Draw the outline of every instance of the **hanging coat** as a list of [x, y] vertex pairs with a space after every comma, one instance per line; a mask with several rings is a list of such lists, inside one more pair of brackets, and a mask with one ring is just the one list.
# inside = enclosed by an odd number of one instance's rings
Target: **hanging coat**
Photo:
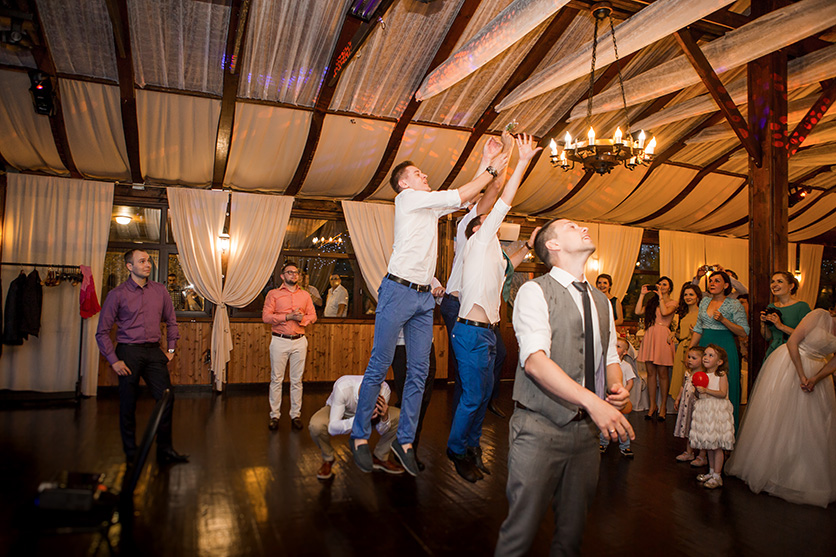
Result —
[[23, 310], [23, 292], [26, 286], [27, 278], [23, 271], [11, 283], [6, 297], [3, 336], [3, 344], [10, 345], [22, 345], [24, 338], [21, 331], [21, 327]]
[[40, 331], [43, 296], [43, 289], [38, 271], [35, 269], [27, 276], [22, 295], [22, 310], [20, 331], [24, 339], [29, 335], [38, 336]]

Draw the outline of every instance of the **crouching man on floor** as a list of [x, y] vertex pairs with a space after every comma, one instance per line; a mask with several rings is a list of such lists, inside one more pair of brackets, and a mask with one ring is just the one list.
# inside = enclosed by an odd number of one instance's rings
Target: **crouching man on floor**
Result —
[[[312, 438], [322, 452], [323, 463], [317, 473], [317, 479], [326, 480], [333, 476], [334, 449], [331, 443], [331, 436], [349, 434], [352, 429], [358, 401], [360, 387], [364, 377], [360, 375], [348, 375], [340, 378], [336, 381], [325, 406], [315, 413], [310, 420], [309, 431]], [[389, 386], [383, 382], [372, 415], [372, 424], [381, 436], [373, 452], [373, 469], [383, 471], [390, 474], [401, 474], [405, 471], [402, 466], [390, 460], [391, 445], [397, 434], [399, 419], [399, 410], [388, 405], [391, 393]]]

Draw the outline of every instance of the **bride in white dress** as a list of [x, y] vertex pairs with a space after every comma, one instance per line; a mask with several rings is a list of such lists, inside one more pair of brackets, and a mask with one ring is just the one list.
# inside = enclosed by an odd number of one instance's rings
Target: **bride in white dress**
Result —
[[739, 434], [734, 453], [728, 464], [727, 473], [742, 478], [755, 493], [764, 491], [788, 501], [825, 507], [836, 499], [836, 394], [832, 375], [836, 369], [836, 317], [823, 309], [817, 309], [805, 316], [786, 344], [775, 350], [765, 362], [756, 380]]

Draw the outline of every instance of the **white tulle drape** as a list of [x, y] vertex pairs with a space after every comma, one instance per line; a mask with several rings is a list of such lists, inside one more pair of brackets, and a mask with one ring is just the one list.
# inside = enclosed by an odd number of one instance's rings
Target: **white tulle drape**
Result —
[[[11, 262], [89, 265], [99, 294], [108, 240], [114, 185], [107, 183], [9, 173], [8, 179], [2, 238], [3, 260]], [[84, 395], [95, 396], [98, 382], [99, 354], [95, 338], [99, 315], [84, 320], [80, 347], [81, 321], [79, 310], [79, 287], [65, 282], [57, 286], [44, 288], [40, 333], [38, 337], [30, 336], [22, 346], [4, 346], [0, 366], [0, 388], [5, 389], [50, 392], [75, 391], [79, 360], [82, 374], [81, 391]], [[3, 265], [2, 269], [3, 303], [9, 283], [23, 270], [28, 274], [33, 267], [23, 268]], [[47, 268], [38, 267], [40, 277], [45, 279]]]
[[370, 295], [377, 301], [377, 291], [386, 272], [394, 241], [394, 205], [344, 201], [342, 205], [353, 247]]
[[230, 209], [230, 246], [226, 283], [222, 278], [222, 252], [217, 241], [222, 232], [229, 196], [227, 192], [173, 188], [167, 189], [173, 231], [184, 273], [200, 295], [216, 304], [211, 341], [211, 368], [214, 374], [215, 388], [221, 390], [226, 378], [226, 365], [232, 345], [227, 306], [242, 307], [251, 302], [265, 285], [277, 261], [293, 202], [292, 198], [251, 194], [233, 193]]

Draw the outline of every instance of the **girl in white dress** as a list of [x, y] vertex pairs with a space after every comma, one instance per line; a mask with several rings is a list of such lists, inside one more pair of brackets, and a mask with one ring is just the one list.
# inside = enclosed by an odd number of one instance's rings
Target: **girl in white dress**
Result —
[[729, 463], [728, 472], [743, 479], [754, 493], [766, 492], [791, 502], [825, 507], [836, 500], [836, 396], [834, 390], [833, 374], [836, 369], [836, 318], [825, 309], [816, 309], [806, 315], [795, 329], [786, 344], [776, 349], [765, 362], [755, 382], [737, 444], [738, 448]]
[[703, 365], [709, 378], [708, 387], [696, 386], [696, 396], [689, 437], [691, 445], [694, 449], [704, 449], [708, 451], [709, 473], [697, 475], [697, 480], [710, 490], [724, 485], [721, 477], [724, 461], [724, 450], [732, 450], [734, 446], [734, 427], [733, 408], [728, 396], [729, 391], [727, 354], [724, 349], [714, 344], [709, 344], [705, 349]]

